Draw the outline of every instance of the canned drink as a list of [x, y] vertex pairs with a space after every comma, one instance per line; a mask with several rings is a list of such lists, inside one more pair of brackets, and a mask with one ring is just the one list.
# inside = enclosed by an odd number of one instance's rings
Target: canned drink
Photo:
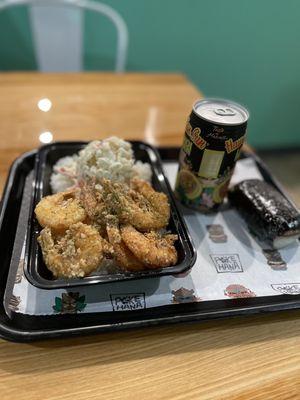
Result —
[[242, 145], [245, 139], [247, 123], [250, 114], [245, 108], [234, 102], [220, 99], [207, 99], [197, 101], [194, 105], [186, 126], [184, 139], [179, 158], [179, 167], [176, 181], [175, 192], [176, 197], [184, 204], [203, 212], [216, 211], [226, 196], [230, 179], [236, 162], [239, 156]]

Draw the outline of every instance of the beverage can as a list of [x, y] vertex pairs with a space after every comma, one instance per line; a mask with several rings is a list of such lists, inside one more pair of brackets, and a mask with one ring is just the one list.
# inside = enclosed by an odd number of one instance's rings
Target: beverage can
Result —
[[227, 193], [229, 183], [245, 137], [249, 113], [244, 107], [232, 101], [220, 99], [205, 99], [197, 101], [194, 105], [186, 125], [184, 138], [179, 157], [179, 165], [175, 189], [175, 196], [184, 204], [203, 212], [215, 211], [222, 203]]

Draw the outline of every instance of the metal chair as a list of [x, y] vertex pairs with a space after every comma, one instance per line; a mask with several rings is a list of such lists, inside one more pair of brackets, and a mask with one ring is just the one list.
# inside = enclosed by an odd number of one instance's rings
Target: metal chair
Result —
[[[117, 50], [115, 68], [116, 73], [124, 71], [127, 57], [128, 35], [127, 25], [121, 15], [110, 6], [90, 0], [2, 0], [0, 3], [0, 11], [15, 6], [26, 5], [30, 6], [29, 13], [35, 49], [39, 70], [43, 72], [72, 71], [78, 71], [82, 70], [82, 37], [83, 15], [84, 10], [94, 11], [107, 17], [114, 25], [117, 31]], [[71, 8], [66, 11], [66, 7]], [[54, 24], [55, 30], [52, 29]]]

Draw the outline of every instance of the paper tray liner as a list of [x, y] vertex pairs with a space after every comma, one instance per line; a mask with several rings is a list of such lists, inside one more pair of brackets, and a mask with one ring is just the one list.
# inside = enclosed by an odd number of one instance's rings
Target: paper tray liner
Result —
[[[104, 285], [84, 286], [77, 288], [47, 290], [38, 288], [29, 283], [24, 275], [22, 267], [24, 259], [25, 240], [17, 272], [10, 270], [8, 281], [14, 282], [11, 296], [3, 303], [8, 314], [16, 313], [34, 316], [76, 314], [80, 315], [94, 313], [98, 314], [120, 312], [140, 311], [141, 316], [146, 309], [192, 303], [204, 303], [214, 301], [238, 301], [255, 299], [285, 294], [292, 295], [300, 294], [300, 242], [279, 251], [272, 251], [261, 246], [249, 232], [246, 225], [235, 210], [231, 209], [225, 204], [222, 210], [215, 214], [204, 215], [183, 207], [183, 214], [197, 251], [197, 260], [192, 269], [181, 275], [138, 280], [127, 282], [108, 283]], [[245, 179], [256, 178], [263, 179], [255, 161], [251, 156], [238, 161], [231, 184]], [[164, 162], [164, 169], [173, 188], [177, 171], [177, 162]]]

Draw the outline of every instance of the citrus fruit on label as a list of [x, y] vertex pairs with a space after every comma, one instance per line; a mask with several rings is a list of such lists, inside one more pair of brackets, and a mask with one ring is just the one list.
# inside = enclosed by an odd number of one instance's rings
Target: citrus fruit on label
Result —
[[197, 178], [193, 173], [187, 170], [182, 170], [179, 172], [178, 181], [179, 185], [184, 189], [185, 194], [188, 199], [194, 199], [200, 195], [203, 189], [202, 185]]
[[229, 178], [223, 182], [215, 188], [213, 194], [213, 198], [214, 202], [218, 203], [222, 203], [223, 200], [226, 195], [230, 179]]

